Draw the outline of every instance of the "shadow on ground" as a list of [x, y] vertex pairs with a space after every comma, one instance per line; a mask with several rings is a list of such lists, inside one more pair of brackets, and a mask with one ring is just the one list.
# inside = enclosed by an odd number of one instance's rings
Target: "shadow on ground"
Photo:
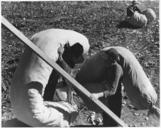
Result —
[[7, 121], [3, 124], [2, 123], [2, 127], [29, 127], [29, 126], [25, 124], [22, 122], [21, 122], [15, 118]]

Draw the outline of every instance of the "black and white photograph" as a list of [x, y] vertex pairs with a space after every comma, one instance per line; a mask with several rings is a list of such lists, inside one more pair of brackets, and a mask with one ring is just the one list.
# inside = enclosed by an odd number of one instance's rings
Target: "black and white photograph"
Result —
[[78, 127], [160, 127], [160, 64], [159, 19], [159, 8], [160, 0], [107, 0], [101, 1], [97, 0], [93, 1], [53, 1], [21, 1], [9, 1], [5, 0], [1, 2], [1, 113], [1, 127], [59, 127], [63, 128]]

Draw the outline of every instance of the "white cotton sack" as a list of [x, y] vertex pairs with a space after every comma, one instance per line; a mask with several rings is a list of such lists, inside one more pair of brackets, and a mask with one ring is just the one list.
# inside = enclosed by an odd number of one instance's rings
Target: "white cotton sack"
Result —
[[148, 20], [148, 24], [154, 21], [155, 19], [156, 21], [156, 14], [153, 9], [150, 8], [146, 9], [144, 12], [143, 10], [143, 14], [147, 17]]
[[123, 47], [110, 47], [103, 49], [106, 51], [111, 48], [112, 48], [116, 49], [122, 58], [124, 58], [123, 71], [124, 71], [123, 78], [123, 83], [126, 93], [130, 100], [133, 105], [138, 109], [150, 109], [152, 105], [153, 105], [156, 103], [157, 99], [157, 95], [155, 90], [153, 86], [148, 78], [145, 73], [142, 67], [139, 62], [133, 54], [132, 52], [131, 52], [127, 49]]

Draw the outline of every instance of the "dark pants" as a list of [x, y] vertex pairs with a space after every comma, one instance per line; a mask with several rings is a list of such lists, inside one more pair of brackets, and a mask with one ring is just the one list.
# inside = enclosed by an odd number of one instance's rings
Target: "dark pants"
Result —
[[53, 101], [53, 97], [56, 89], [56, 86], [58, 82], [59, 75], [54, 69], [51, 74], [47, 85], [44, 92], [44, 96], [43, 97], [45, 101]]
[[[122, 104], [122, 98], [121, 87], [121, 83], [120, 81], [115, 95], [109, 97], [108, 100], [108, 105], [107, 105], [111, 111], [112, 111], [119, 117], [121, 117], [121, 112], [122, 106], [121, 108]], [[109, 116], [104, 112], [103, 113], [103, 126], [106, 127], [111, 127], [118, 126], [118, 124]]]

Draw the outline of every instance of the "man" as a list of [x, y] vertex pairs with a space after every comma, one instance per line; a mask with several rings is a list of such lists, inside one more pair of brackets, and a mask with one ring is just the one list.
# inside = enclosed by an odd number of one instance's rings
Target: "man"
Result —
[[[119, 117], [121, 116], [121, 105], [122, 101], [121, 88], [121, 83], [123, 83], [126, 92], [130, 100], [135, 107], [139, 109], [150, 109], [155, 108], [152, 106], [156, 103], [157, 97], [157, 95], [154, 89], [139, 63], [135, 57], [128, 49], [121, 47], [107, 47], [92, 57], [84, 63], [77, 75], [76, 78], [81, 84], [91, 92], [92, 92], [94, 97], [99, 98], [105, 104]], [[104, 126], [117, 126], [117, 123], [112, 119], [105, 113], [103, 111], [103, 122]], [[88, 107], [93, 110], [98, 110], [96, 106], [90, 102], [89, 101], [82, 93], [77, 90], [77, 92], [85, 102]]]
[[127, 7], [127, 15], [125, 19], [126, 20], [124, 20], [120, 22], [119, 23], [117, 26], [119, 28], [123, 28], [136, 29], [146, 27], [147, 23], [147, 17], [142, 13], [145, 9], [145, 7], [140, 3], [134, 0], [133, 2], [132, 0], [132, 4]]
[[[121, 116], [121, 105], [122, 101], [121, 86], [121, 80], [123, 75], [123, 71], [122, 68], [117, 62], [119, 56], [118, 55], [114, 56], [111, 54], [113, 50], [113, 49], [110, 51], [102, 51], [93, 56], [87, 60], [81, 68], [76, 77], [76, 80], [81, 83], [84, 87], [92, 93], [95, 98], [100, 98], [101, 101], [105, 104], [119, 117]], [[94, 104], [82, 93], [77, 90], [75, 91], [78, 93], [85, 103], [89, 108], [90, 109], [97, 112], [102, 112], [102, 110], [99, 108]], [[105, 113], [103, 112], [103, 124], [105, 126], [117, 126], [117, 123], [109, 116]]]
[[[69, 103], [65, 102], [57, 102], [47, 101], [43, 99], [44, 91], [47, 85], [50, 80], [50, 76], [53, 71], [52, 67], [51, 67], [44, 61], [39, 57], [30, 49], [27, 47], [22, 57], [19, 65], [14, 75], [12, 83], [10, 92], [11, 102], [15, 116], [19, 120], [30, 126], [36, 127], [40, 127], [42, 126], [46, 127], [50, 126], [69, 127], [70, 123], [74, 120], [77, 113], [74, 109]], [[89, 44], [88, 40], [85, 36], [81, 34], [71, 30], [57, 29], [49, 29], [35, 34], [31, 39], [35, 45], [41, 49], [50, 59], [56, 62], [63, 63], [67, 63], [72, 69], [75, 64], [83, 62], [83, 55], [87, 53], [89, 49]], [[53, 78], [56, 82], [58, 78], [56, 74], [51, 77]], [[63, 50], [62, 58], [58, 56]], [[61, 46], [64, 49], [60, 50]], [[51, 89], [55, 87], [48, 88]], [[48, 98], [46, 94], [46, 99]], [[62, 66], [64, 68], [62, 63], [61, 67]], [[51, 85], [54, 86], [56, 85]]]
[[145, 6], [143, 6], [140, 2], [133, 0], [131, 6], [130, 4], [127, 8], [127, 16], [130, 17], [134, 14], [135, 11], [138, 11], [136, 12], [141, 13], [146, 9]]
[[133, 2], [132, 0], [132, 5], [131, 5], [127, 7], [127, 16], [126, 21], [134, 27], [139, 28], [145, 27], [146, 26], [151, 23], [156, 19], [156, 15], [153, 9], [149, 8], [147, 8], [142, 4], [134, 0]]
[[146, 26], [147, 24], [147, 20], [146, 16], [141, 13], [146, 9], [141, 3], [140, 3], [134, 0], [133, 2], [132, 0], [132, 5], [128, 6], [127, 9], [127, 16], [125, 21], [127, 21], [128, 25], [129, 23], [131, 27], [134, 28], [141, 28]]
[[142, 4], [139, 2], [135, 0], [133, 0], [131, 5], [128, 6], [126, 10], [127, 10], [127, 14], [125, 20], [124, 20], [120, 22], [119, 23], [117, 26], [118, 28], [122, 28], [137, 29], [149, 26], [152, 22], [156, 20], [156, 15], [153, 9], [149, 8], [145, 8], [147, 7], [143, 5], [145, 4]]

